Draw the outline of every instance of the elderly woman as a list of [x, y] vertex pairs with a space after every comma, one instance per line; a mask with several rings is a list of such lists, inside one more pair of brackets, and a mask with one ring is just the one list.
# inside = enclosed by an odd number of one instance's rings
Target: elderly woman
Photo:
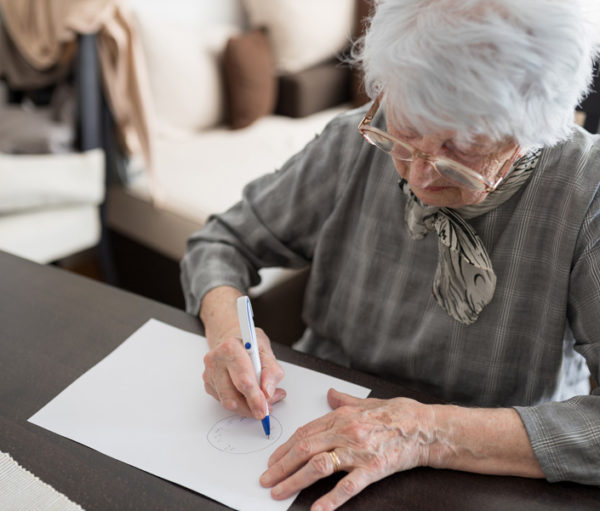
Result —
[[313, 509], [334, 509], [373, 482], [394, 472], [422, 466], [600, 484], [600, 388], [590, 393], [590, 374], [600, 381], [600, 146], [598, 139], [572, 124], [574, 109], [589, 85], [600, 27], [592, 25], [591, 0], [379, 0], [360, 53], [372, 104], [335, 118], [323, 133], [277, 171], [246, 185], [243, 200], [192, 237], [182, 268], [189, 313], [200, 314], [211, 349], [205, 360], [205, 389], [231, 411], [263, 418], [266, 404], [280, 401], [286, 392], [277, 386], [284, 374], [270, 350], [267, 335], [261, 332], [263, 375], [259, 387], [240, 339], [234, 300], [258, 279], [257, 268], [270, 266], [311, 267], [304, 308], [307, 329], [295, 348], [386, 378], [418, 382], [452, 405], [427, 405], [400, 397], [391, 400], [359, 399], [329, 390], [331, 413], [303, 427], [273, 454], [260, 481], [277, 499], [286, 497], [337, 470], [348, 472], [333, 489], [314, 504]]

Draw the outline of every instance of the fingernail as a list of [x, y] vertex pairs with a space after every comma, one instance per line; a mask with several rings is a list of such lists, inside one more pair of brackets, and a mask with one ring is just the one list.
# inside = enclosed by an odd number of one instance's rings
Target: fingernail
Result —
[[265, 415], [264, 411], [258, 411], [254, 413], [254, 415], [255, 419], [260, 420], [262, 420], [265, 416]]
[[277, 497], [278, 496], [282, 494], [283, 490], [280, 486], [275, 486], [277, 487], [273, 488], [271, 492], [273, 496]]
[[269, 485], [271, 481], [271, 477], [266, 473], [264, 473], [260, 478], [260, 480], [259, 480], [262, 485]]
[[233, 411], [237, 408], [237, 404], [235, 400], [228, 400], [224, 403], [224, 407], [229, 410], [232, 411]]
[[316, 504], [312, 509], [311, 511], [322, 511], [322, 508], [320, 504]]

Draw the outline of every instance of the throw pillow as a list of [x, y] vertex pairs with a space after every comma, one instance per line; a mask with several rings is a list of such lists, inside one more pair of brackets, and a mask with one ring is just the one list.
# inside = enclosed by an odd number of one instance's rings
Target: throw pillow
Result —
[[221, 61], [226, 43], [229, 37], [238, 31], [236, 27], [226, 26], [202, 27], [193, 22], [167, 21], [137, 12], [137, 19], [148, 72], [153, 104], [157, 119], [157, 128], [164, 133], [189, 132], [210, 128], [224, 122], [225, 105]]
[[355, 0], [242, 0], [252, 27], [266, 27], [274, 50], [278, 73], [294, 73], [334, 57], [349, 45], [355, 24]]
[[263, 31], [257, 29], [241, 35], [232, 37], [228, 41], [224, 55], [224, 67], [230, 122], [231, 128], [236, 129], [246, 127], [261, 117], [273, 113], [277, 95], [277, 80], [275, 72], [274, 60], [268, 37]]

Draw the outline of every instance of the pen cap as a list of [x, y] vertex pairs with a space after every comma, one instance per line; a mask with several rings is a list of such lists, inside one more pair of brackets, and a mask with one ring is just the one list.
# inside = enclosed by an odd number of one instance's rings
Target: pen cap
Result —
[[246, 296], [237, 298], [237, 303], [238, 321], [239, 321], [243, 344], [251, 359], [258, 380], [260, 383], [261, 373], [262, 371], [253, 318], [253, 313], [249, 298]]

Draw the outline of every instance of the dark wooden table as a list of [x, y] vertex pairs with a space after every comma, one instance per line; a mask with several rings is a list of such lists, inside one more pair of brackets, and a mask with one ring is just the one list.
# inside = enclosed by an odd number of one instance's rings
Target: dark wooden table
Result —
[[[198, 320], [181, 311], [52, 267], [43, 266], [0, 252], [0, 450], [9, 453], [17, 462], [88, 510], [201, 510], [224, 509], [222, 505], [190, 490], [166, 481], [29, 423], [27, 419], [78, 377], [107, 355], [151, 317], [192, 332], [199, 332]], [[600, 510], [600, 489], [569, 483], [551, 484], [544, 481], [518, 478], [485, 476], [445, 470], [417, 469], [394, 475], [371, 486], [342, 508], [350, 510], [538, 510], [558, 509], [581, 510]], [[298, 353], [285, 346], [275, 344], [274, 349], [280, 359], [337, 376], [373, 388], [372, 395], [383, 398], [402, 395], [428, 401], [426, 394]], [[314, 485], [301, 493], [292, 506], [293, 510], [308, 509], [311, 503], [335, 484], [340, 475], [335, 475]]]

